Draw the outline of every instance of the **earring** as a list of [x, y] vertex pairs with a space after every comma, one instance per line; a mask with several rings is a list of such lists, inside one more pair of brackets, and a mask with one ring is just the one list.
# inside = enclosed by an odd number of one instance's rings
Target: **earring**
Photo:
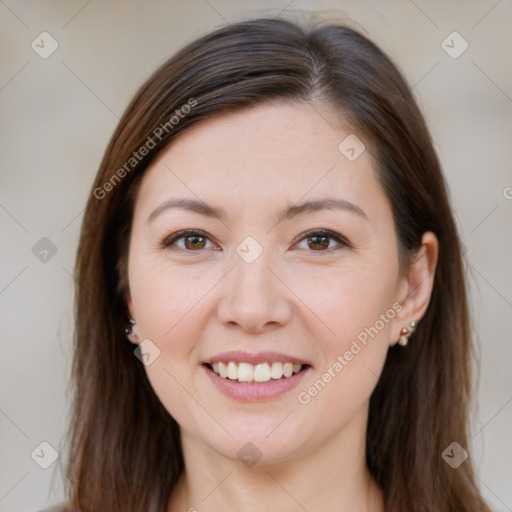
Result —
[[136, 344], [137, 342], [137, 337], [135, 333], [133, 331], [133, 327], [136, 323], [134, 319], [130, 318], [128, 319], [127, 320], [127, 326], [125, 330], [126, 336], [128, 340], [132, 343]]
[[409, 324], [409, 328], [402, 328], [400, 332], [400, 336], [398, 342], [399, 345], [403, 347], [407, 346], [409, 339], [410, 336], [414, 331], [417, 325], [417, 322], [413, 321], [412, 320]]

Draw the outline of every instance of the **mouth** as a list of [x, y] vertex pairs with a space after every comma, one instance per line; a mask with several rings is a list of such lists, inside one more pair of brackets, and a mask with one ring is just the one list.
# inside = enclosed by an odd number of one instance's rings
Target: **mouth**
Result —
[[291, 356], [270, 352], [255, 354], [231, 351], [216, 355], [201, 364], [213, 384], [224, 394], [233, 399], [246, 402], [267, 401], [275, 399], [296, 387], [299, 383], [312, 369], [311, 364]]
[[226, 379], [240, 383], [267, 383], [274, 380], [288, 379], [306, 369], [310, 365], [288, 362], [265, 362], [256, 364], [252, 364], [247, 362], [238, 362], [230, 361], [226, 362], [218, 361], [217, 362], [205, 363], [206, 367], [220, 377]]

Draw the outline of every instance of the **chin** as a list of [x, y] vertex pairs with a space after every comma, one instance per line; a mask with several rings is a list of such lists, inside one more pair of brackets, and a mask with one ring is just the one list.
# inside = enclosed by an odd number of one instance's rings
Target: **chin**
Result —
[[232, 437], [225, 432], [212, 438], [211, 432], [202, 432], [203, 442], [214, 451], [231, 460], [238, 460], [249, 468], [254, 464], [263, 465], [273, 465], [296, 460], [305, 454], [308, 444], [308, 428], [304, 425], [295, 423], [291, 429], [293, 412], [287, 419], [285, 414], [281, 414], [277, 422], [275, 416], [265, 418], [259, 415], [254, 415], [249, 421], [247, 417], [234, 420], [223, 424]]

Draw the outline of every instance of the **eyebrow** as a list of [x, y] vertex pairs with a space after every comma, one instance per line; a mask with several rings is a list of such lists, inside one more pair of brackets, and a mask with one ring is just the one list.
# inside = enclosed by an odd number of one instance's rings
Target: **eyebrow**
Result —
[[146, 222], [148, 223], [165, 211], [170, 209], [177, 208], [196, 213], [221, 220], [226, 219], [226, 214], [225, 210], [211, 206], [201, 200], [189, 199], [168, 199], [161, 204], [151, 213]]
[[[341, 210], [353, 213], [363, 218], [368, 219], [364, 211], [358, 206], [350, 202], [343, 199], [333, 198], [325, 198], [289, 206], [279, 212], [277, 219], [277, 223], [287, 220], [300, 215], [326, 209], [331, 210]], [[226, 220], [227, 216], [226, 211], [221, 208], [211, 206], [201, 200], [189, 199], [178, 199], [168, 199], [161, 204], [151, 213], [146, 222], [149, 223], [165, 211], [176, 208], [196, 213], [205, 216], [222, 220]]]
[[365, 212], [358, 206], [346, 200], [334, 198], [325, 198], [317, 200], [305, 202], [300, 204], [289, 206], [278, 214], [278, 222], [292, 218], [296, 216], [308, 213], [325, 209], [333, 210], [341, 210], [353, 213], [363, 218], [367, 219]]

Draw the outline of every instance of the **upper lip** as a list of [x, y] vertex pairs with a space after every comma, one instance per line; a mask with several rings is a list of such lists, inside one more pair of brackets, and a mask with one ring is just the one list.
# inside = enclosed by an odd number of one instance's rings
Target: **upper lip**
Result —
[[239, 363], [246, 362], [254, 365], [267, 362], [268, 363], [276, 362], [309, 365], [311, 364], [300, 358], [280, 353], [269, 351], [254, 353], [250, 353], [242, 351], [227, 351], [215, 355], [208, 358], [204, 363], [209, 364], [216, 362], [231, 362]]

